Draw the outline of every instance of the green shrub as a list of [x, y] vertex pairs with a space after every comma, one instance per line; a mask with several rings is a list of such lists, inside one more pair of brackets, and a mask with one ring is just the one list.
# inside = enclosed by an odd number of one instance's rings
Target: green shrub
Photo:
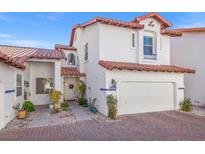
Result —
[[84, 107], [88, 107], [88, 100], [86, 98], [82, 97], [81, 97], [79, 101], [79, 105], [83, 106]]
[[61, 108], [64, 110], [68, 110], [70, 106], [68, 103], [61, 103]]
[[184, 101], [181, 102], [180, 105], [181, 110], [187, 112], [191, 112], [193, 109], [192, 102], [191, 104], [191, 99], [189, 98], [185, 98]]
[[22, 106], [22, 109], [26, 110], [28, 112], [32, 112], [36, 111], [36, 109], [32, 102], [30, 101], [25, 101]]
[[79, 87], [80, 97], [84, 97], [86, 92], [86, 85], [84, 81], [80, 80]]
[[110, 117], [112, 119], [117, 119], [117, 99], [112, 95], [108, 95], [107, 98], [108, 112], [108, 117]]

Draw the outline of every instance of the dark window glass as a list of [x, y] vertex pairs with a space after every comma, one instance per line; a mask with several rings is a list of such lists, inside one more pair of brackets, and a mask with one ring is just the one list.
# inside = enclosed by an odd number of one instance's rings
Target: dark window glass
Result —
[[136, 34], [132, 33], [132, 48], [135, 48], [135, 35]]
[[69, 53], [71, 54], [68, 54], [68, 65], [75, 65], [75, 55], [73, 53]]
[[22, 96], [22, 88], [23, 90], [22, 85], [22, 75], [18, 74], [17, 73], [16, 82], [16, 95], [18, 96]]
[[89, 60], [88, 59], [88, 42], [85, 46], [85, 61]]
[[146, 36], [145, 35], [143, 39], [144, 43], [144, 55], [153, 55], [153, 37]]
[[48, 93], [52, 92], [53, 88], [53, 79], [51, 78], [36, 78], [36, 94], [50, 94]]

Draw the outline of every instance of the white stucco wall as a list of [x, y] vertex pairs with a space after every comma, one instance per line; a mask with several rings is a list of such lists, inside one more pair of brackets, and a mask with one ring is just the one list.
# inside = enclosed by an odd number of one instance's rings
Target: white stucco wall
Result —
[[[55, 62], [44, 62], [36, 61], [38, 62], [33, 61], [30, 61], [29, 64], [29, 74], [30, 92], [30, 100], [36, 105], [41, 105], [50, 104], [50, 99], [49, 94], [36, 94], [36, 78], [51, 78], [55, 79]], [[59, 84], [61, 85], [61, 83], [59, 80]], [[54, 84], [55, 86], [55, 83]]]
[[205, 32], [201, 32], [197, 33], [192, 32], [190, 33], [183, 33], [183, 37], [175, 37], [171, 38], [171, 64], [174, 64], [186, 67], [192, 68], [196, 70], [196, 74], [185, 74], [185, 87], [186, 85], [185, 93], [185, 97], [190, 98], [191, 98], [193, 103], [203, 105], [201, 104], [205, 104], [205, 93], [204, 95], [205, 87], [205, 70], [205, 64], [204, 60], [205, 54], [205, 42], [204, 44], [205, 36]]
[[75, 38], [73, 44], [73, 46], [77, 48], [76, 55], [77, 63], [76, 67], [77, 65], [77, 67], [80, 71], [80, 72], [84, 73], [85, 71], [84, 55], [84, 50], [85, 42], [86, 40], [84, 39], [85, 35], [85, 30], [81, 28], [77, 28], [79, 29], [76, 29], [75, 37], [73, 38]]
[[4, 127], [4, 108], [3, 110], [4, 106], [4, 86], [2, 81], [0, 81], [0, 129]]
[[170, 65], [170, 39], [171, 37], [165, 35], [161, 35], [161, 39], [160, 42], [161, 42], [160, 46], [160, 50], [159, 54], [160, 64], [163, 65], [163, 64], [166, 65]]
[[[0, 129], [3, 127], [16, 116], [15, 111], [12, 107], [16, 105], [18, 104], [16, 103], [23, 103], [23, 92], [22, 92], [22, 96], [18, 97], [16, 97], [16, 74], [22, 74], [22, 82], [23, 80], [24, 82], [23, 71], [10, 66], [0, 62], [0, 85], [0, 93], [1, 91], [0, 98], [1, 96], [0, 103], [1, 103], [0, 108]], [[15, 90], [15, 92], [6, 93], [7, 90]], [[23, 86], [23, 82], [22, 83], [22, 88]], [[23, 91], [25, 90], [21, 90]]]
[[[87, 88], [86, 91], [86, 95], [89, 100], [91, 100], [95, 98], [97, 98], [96, 105], [99, 111], [101, 112], [105, 112], [105, 110], [104, 105], [102, 105], [105, 101], [106, 97], [105, 96], [105, 92], [101, 92], [100, 89], [105, 87], [105, 70], [98, 64], [99, 60], [99, 38], [100, 40], [99, 33], [99, 28], [100, 24], [96, 23], [83, 29], [77, 29], [76, 33], [77, 37], [75, 37], [74, 43], [74, 47], [78, 48], [77, 49], [77, 54], [79, 61], [80, 66], [79, 67], [81, 72], [85, 72], [86, 74], [85, 80]], [[88, 59], [89, 60], [85, 61], [85, 44], [88, 43]]]
[[[84, 61], [85, 65], [85, 69], [86, 77], [85, 79], [87, 87], [87, 93], [86, 91], [87, 97], [90, 101], [95, 98], [97, 98], [96, 105], [98, 109], [100, 112], [104, 110], [102, 104], [104, 102], [105, 98], [105, 93], [101, 93], [100, 88], [104, 87], [105, 83], [105, 72], [98, 63], [99, 61], [99, 24], [95, 24], [91, 26], [84, 29], [84, 44], [88, 43], [88, 59], [86, 62]], [[84, 59], [84, 55], [83, 58]]]
[[114, 61], [131, 62], [136, 63], [139, 55], [138, 54], [137, 46], [135, 49], [131, 48], [131, 32], [135, 33], [136, 39], [137, 42], [138, 38], [138, 31], [127, 28], [125, 28], [113, 26], [102, 24], [100, 24], [99, 29], [99, 50], [100, 54], [99, 55], [99, 59], [104, 60], [110, 61]]
[[[179, 104], [184, 98], [184, 90], [178, 88], [184, 88], [184, 75], [181, 73], [169, 73], [151, 72], [147, 72], [129, 71], [124, 70], [122, 71], [115, 70], [111, 71], [106, 71], [106, 87], [109, 88], [111, 83], [111, 79], [115, 79], [117, 83], [121, 81], [136, 81], [141, 82], [139, 81], [147, 82], [145, 81], [152, 82], [170, 82], [175, 84], [175, 103], [176, 109], [179, 109]], [[117, 91], [108, 91], [107, 90], [106, 95], [111, 94], [115, 95], [117, 98]], [[107, 115], [107, 112], [103, 113]], [[102, 104], [105, 105], [106, 105], [106, 103]], [[106, 107], [107, 106], [103, 107], [106, 108]], [[150, 101], [151, 103], [151, 100]]]
[[[170, 38], [169, 36], [161, 35], [161, 30], [159, 22], [153, 19], [147, 19], [140, 22], [144, 25], [144, 29], [139, 30], [135, 30], [127, 28], [118, 27], [109, 25], [101, 24], [99, 24], [99, 59], [103, 60], [114, 61], [118, 61], [136, 63], [149, 64], [153, 64], [160, 65], [164, 64], [169, 65], [170, 63]], [[157, 55], [157, 59], [155, 60], [149, 60], [144, 58], [143, 45], [143, 36], [147, 35], [155, 37], [154, 38], [154, 49]], [[131, 33], [135, 33], [136, 37], [136, 48], [132, 48], [131, 45]], [[153, 27], [149, 26], [149, 24], [152, 20], [154, 25]]]

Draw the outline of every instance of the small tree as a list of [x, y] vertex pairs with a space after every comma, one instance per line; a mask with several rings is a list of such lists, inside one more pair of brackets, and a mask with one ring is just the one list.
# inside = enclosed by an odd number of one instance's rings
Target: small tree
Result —
[[80, 80], [79, 87], [80, 97], [83, 98], [85, 97], [86, 89], [86, 85], [84, 81]]
[[54, 91], [50, 93], [50, 97], [53, 105], [53, 112], [58, 112], [57, 108], [56, 107], [58, 103], [59, 103], [62, 96], [62, 93], [60, 91], [54, 90], [52, 90]]
[[112, 119], [117, 119], [117, 99], [112, 95], [108, 95], [107, 98], [108, 112], [108, 117], [110, 117]]

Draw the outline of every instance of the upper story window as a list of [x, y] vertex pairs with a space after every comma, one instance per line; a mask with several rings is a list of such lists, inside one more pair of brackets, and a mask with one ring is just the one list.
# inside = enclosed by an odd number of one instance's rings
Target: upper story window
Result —
[[16, 96], [19, 97], [17, 96], [22, 96], [23, 87], [22, 80], [22, 75], [21, 74], [17, 74], [16, 79]]
[[85, 61], [89, 60], [88, 59], [88, 43], [86, 43], [85, 46]]
[[145, 59], [156, 59], [156, 55], [154, 51], [154, 38], [151, 36], [144, 36], [143, 38], [143, 42], [144, 56]]
[[69, 53], [68, 56], [68, 65], [75, 65], [75, 55], [73, 53]]
[[133, 32], [131, 32], [131, 48], [136, 48], [136, 34]]

